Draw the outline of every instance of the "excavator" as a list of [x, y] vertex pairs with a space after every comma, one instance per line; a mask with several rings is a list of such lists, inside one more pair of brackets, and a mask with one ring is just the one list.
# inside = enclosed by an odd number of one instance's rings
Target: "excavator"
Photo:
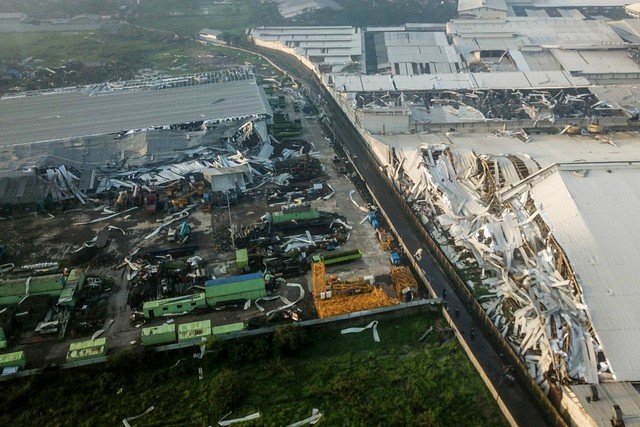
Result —
[[191, 228], [188, 222], [184, 220], [176, 230], [175, 233], [175, 241], [179, 244], [183, 244], [188, 240], [190, 236]]

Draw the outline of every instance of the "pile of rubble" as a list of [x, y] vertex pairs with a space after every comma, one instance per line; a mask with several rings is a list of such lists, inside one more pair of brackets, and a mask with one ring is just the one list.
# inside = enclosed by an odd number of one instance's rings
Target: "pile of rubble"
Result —
[[401, 190], [448, 258], [457, 268], [496, 326], [528, 365], [531, 376], [544, 388], [548, 390], [548, 379], [560, 382], [577, 381], [597, 383], [599, 374], [606, 375], [606, 363], [603, 372], [598, 372], [599, 343], [593, 331], [580, 290], [562, 250], [548, 230], [528, 193], [501, 202], [496, 193], [541, 169], [533, 159], [521, 155], [499, 156], [477, 155], [473, 152], [429, 144], [414, 154], [419, 160], [406, 159], [402, 165], [417, 165], [397, 172]]

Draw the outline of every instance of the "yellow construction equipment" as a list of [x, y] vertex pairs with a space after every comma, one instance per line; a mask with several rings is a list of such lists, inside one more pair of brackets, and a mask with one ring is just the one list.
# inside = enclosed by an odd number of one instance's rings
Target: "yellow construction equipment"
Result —
[[381, 248], [385, 251], [389, 251], [393, 245], [394, 239], [393, 235], [387, 231], [379, 227], [376, 231], [378, 239], [380, 243]]
[[326, 288], [325, 267], [324, 262], [313, 262], [312, 265], [312, 281], [314, 294], [314, 298], [319, 299], [322, 292], [326, 292]]
[[331, 275], [328, 282], [326, 278], [325, 266], [323, 261], [312, 262], [312, 280], [314, 299], [319, 318], [331, 317], [357, 311], [359, 311], [396, 304], [396, 300], [390, 299], [382, 289], [374, 286], [361, 277], [345, 280], [339, 280], [336, 275]]
[[413, 275], [407, 267], [401, 266], [399, 267], [391, 267], [390, 277], [398, 296], [398, 297], [402, 297], [402, 290], [406, 288], [412, 288], [417, 291], [418, 285]]
[[603, 129], [603, 127], [596, 121], [592, 121], [594, 122], [589, 123], [587, 127], [587, 131], [590, 133], [602, 133]]
[[192, 184], [191, 189], [189, 193], [191, 196], [196, 195], [201, 196], [204, 194], [205, 184], [203, 181], [199, 181], [194, 184]]
[[185, 197], [177, 197], [172, 199], [171, 198], [171, 203], [173, 206], [181, 209], [185, 207], [188, 203], [188, 199]]

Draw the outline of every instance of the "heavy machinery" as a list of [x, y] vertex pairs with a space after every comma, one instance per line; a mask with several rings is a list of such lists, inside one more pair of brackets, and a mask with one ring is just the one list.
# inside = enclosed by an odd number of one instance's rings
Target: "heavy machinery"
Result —
[[176, 230], [175, 233], [175, 241], [179, 244], [183, 244], [189, 239], [190, 235], [191, 228], [188, 222], [185, 219]]
[[182, 209], [188, 204], [188, 198], [186, 197], [176, 197], [170, 200], [171, 203], [175, 208]]
[[336, 275], [331, 275], [328, 281], [325, 275], [325, 262], [320, 259], [312, 263], [312, 275], [313, 295], [319, 318], [323, 318], [395, 304], [397, 301], [390, 299], [382, 289], [373, 285], [370, 279], [359, 277], [340, 281]]
[[144, 208], [146, 213], [151, 214], [156, 212], [157, 208], [157, 198], [156, 194], [152, 192], [153, 193], [146, 194], [148, 195], [144, 197]]
[[390, 261], [393, 266], [399, 266], [401, 263], [401, 258], [399, 254], [394, 250], [393, 249], [390, 253]]
[[204, 192], [203, 195], [203, 201], [202, 210], [205, 212], [209, 212], [211, 209], [211, 202], [210, 193], [208, 192]]

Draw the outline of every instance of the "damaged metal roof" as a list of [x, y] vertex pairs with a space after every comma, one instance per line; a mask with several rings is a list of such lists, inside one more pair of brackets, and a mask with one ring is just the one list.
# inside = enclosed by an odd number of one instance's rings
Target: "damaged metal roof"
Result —
[[640, 209], [640, 188], [637, 184], [640, 173], [640, 164], [590, 163], [558, 166], [553, 173], [532, 187], [531, 196], [554, 236], [565, 251], [581, 288], [594, 327], [615, 378], [620, 381], [640, 381], [640, 367], [637, 356], [640, 352], [640, 313], [637, 308], [640, 304], [640, 291], [637, 286], [637, 279], [640, 268], [640, 226], [635, 215]]
[[214, 120], [229, 121], [236, 117], [254, 117], [270, 114], [271, 110], [255, 80], [252, 76], [247, 79], [153, 90], [125, 90], [92, 95], [79, 91], [65, 91], [43, 95], [4, 98], [0, 98], [0, 132], [3, 136], [1, 145], [7, 145], [46, 141], [116, 132], [201, 121]]

